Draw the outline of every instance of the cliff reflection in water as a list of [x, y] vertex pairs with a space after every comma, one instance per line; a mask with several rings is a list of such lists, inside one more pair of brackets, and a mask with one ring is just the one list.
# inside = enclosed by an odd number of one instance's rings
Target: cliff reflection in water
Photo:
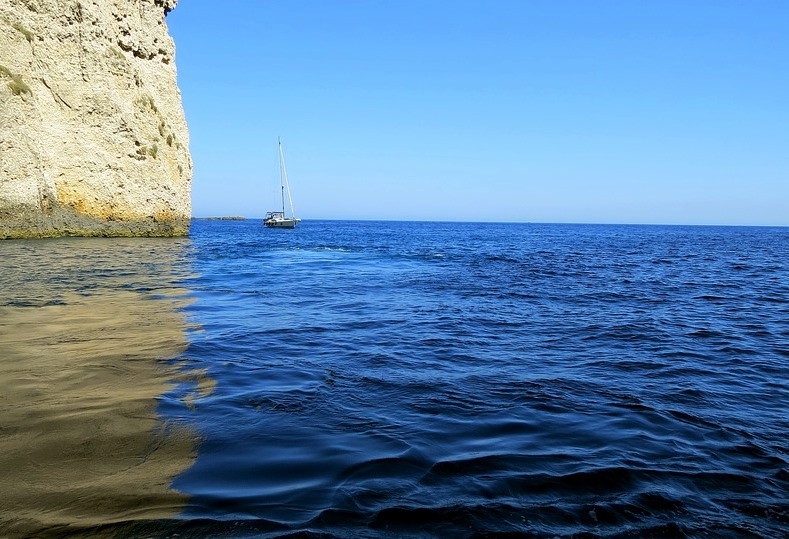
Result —
[[186, 428], [157, 416], [157, 400], [173, 389], [183, 375], [171, 362], [187, 347], [186, 320], [180, 309], [189, 301], [177, 284], [190, 241], [183, 239], [73, 239], [0, 242], [0, 472], [0, 536], [13, 536], [83, 529], [106, 524], [175, 517], [187, 498], [170, 487], [173, 478], [193, 463], [197, 442]]

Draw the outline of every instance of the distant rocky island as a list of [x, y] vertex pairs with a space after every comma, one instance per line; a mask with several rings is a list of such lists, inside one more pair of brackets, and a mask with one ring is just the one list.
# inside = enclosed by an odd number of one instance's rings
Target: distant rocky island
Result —
[[240, 221], [248, 219], [243, 216], [222, 216], [220, 217], [192, 217], [192, 220], [213, 220], [234, 221]]
[[192, 163], [188, 148], [189, 136], [176, 79], [174, 44], [166, 27], [165, 15], [175, 7], [177, 0], [137, 0], [133, 2], [110, 0], [1, 0], [0, 5], [0, 239], [34, 237], [75, 236], [170, 236], [188, 234], [191, 211], [190, 195]]

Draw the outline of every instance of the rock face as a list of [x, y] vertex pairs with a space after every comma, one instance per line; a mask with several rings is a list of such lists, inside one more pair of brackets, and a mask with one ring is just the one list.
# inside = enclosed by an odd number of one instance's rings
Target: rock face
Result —
[[164, 18], [178, 0], [0, 0], [0, 238], [45, 237], [72, 235], [89, 236], [186, 235], [191, 213], [190, 193], [192, 164], [188, 149], [188, 132], [176, 79], [173, 45]]

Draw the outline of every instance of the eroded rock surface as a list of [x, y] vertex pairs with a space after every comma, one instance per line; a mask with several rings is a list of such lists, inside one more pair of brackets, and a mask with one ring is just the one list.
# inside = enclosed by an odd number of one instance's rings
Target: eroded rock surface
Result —
[[70, 235], [95, 236], [178, 235], [188, 233], [192, 164], [188, 149], [188, 132], [176, 79], [174, 47], [165, 22], [166, 13], [175, 7], [177, 0], [0, 0], [0, 238], [43, 237]]

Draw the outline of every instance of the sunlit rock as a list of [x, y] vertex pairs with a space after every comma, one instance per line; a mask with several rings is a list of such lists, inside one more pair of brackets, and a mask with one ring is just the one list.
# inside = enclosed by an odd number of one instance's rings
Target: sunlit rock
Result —
[[169, 35], [164, 16], [175, 6], [175, 0], [0, 0], [0, 238], [82, 235], [90, 236], [183, 235], [189, 230], [192, 165], [188, 147], [188, 132], [176, 79], [173, 42]]

